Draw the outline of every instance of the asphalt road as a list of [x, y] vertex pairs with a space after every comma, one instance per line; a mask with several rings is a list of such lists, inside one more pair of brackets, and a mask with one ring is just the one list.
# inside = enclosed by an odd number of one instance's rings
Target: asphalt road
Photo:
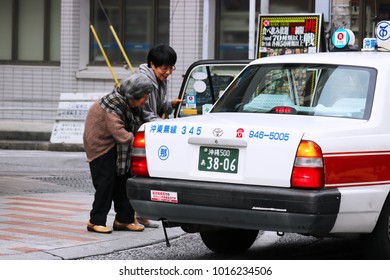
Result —
[[165, 243], [160, 243], [146, 247], [116, 252], [111, 254], [82, 258], [88, 260], [363, 260], [365, 258], [361, 249], [358, 237], [338, 238], [326, 238], [320, 239], [312, 237], [307, 237], [296, 234], [286, 234], [282, 237], [278, 237], [275, 232], [265, 232], [264, 234], [260, 234], [257, 240], [248, 251], [237, 255], [226, 255], [213, 253], [203, 244], [199, 234], [187, 234], [170, 241], [171, 246], [167, 247]]
[[[4, 195], [17, 194], [21, 192], [57, 192], [76, 191], [93, 192], [94, 190], [90, 176], [89, 167], [84, 152], [62, 152], [42, 151], [36, 150], [32, 151], [28, 150], [0, 150], [0, 176], [7, 176], [11, 177], [16, 176], [20, 178], [23, 177], [36, 180], [38, 184], [30, 185], [28, 189], [15, 189], [15, 186], [11, 184], [2, 186], [0, 191], [0, 195]], [[39, 184], [39, 182], [53, 183], [59, 185], [55, 188], [46, 184]]]

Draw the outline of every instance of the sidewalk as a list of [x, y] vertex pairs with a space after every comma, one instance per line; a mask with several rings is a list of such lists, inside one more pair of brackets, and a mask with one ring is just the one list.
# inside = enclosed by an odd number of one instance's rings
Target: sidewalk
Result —
[[[146, 246], [152, 244], [162, 242], [165, 238], [162, 226], [158, 228], [147, 228], [142, 232], [114, 231], [110, 234], [100, 234], [87, 231], [86, 226], [89, 216], [90, 207], [94, 195], [80, 192], [66, 193], [56, 193], [35, 194], [12, 196], [0, 196], [0, 260], [66, 260], [109, 253], [117, 251]], [[175, 238], [185, 233], [179, 228], [167, 228], [168, 238]], [[108, 216], [107, 225], [112, 226], [115, 214], [111, 211]]]
[[[110, 253], [116, 251], [140, 247], [165, 241], [165, 237], [162, 225], [158, 228], [147, 228], [142, 232], [114, 231], [110, 234], [100, 234], [87, 231], [86, 227], [93, 198], [93, 193], [75, 192], [58, 192], [56, 193], [30, 193], [14, 195], [0, 195], [0, 260], [50, 260], [75, 259], [90, 256]], [[83, 151], [83, 146], [77, 145], [53, 144], [49, 142], [52, 127], [51, 123], [37, 123], [8, 121], [0, 120], [0, 149], [37, 150], [66, 151]], [[1, 176], [0, 189], [2, 184], [10, 185], [16, 188], [21, 188], [36, 183], [33, 179]], [[175, 238], [185, 233], [179, 228], [167, 228], [168, 238]], [[114, 220], [114, 214], [112, 210], [108, 215], [107, 226], [111, 227]], [[43, 182], [41, 184], [53, 184]]]

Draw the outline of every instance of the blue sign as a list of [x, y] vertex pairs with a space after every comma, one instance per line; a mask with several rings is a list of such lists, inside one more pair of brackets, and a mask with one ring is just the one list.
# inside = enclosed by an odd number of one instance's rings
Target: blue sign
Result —
[[376, 39], [374, 38], [364, 38], [363, 43], [363, 49], [368, 50], [374, 50], [376, 46]]
[[194, 94], [186, 94], [186, 108], [196, 108], [196, 95]]
[[390, 22], [388, 21], [382, 21], [378, 23], [376, 27], [376, 33], [377, 39], [383, 41], [387, 41], [390, 37]]
[[337, 29], [333, 34], [332, 38], [332, 42], [335, 48], [344, 48], [349, 43], [349, 39], [350, 40], [348, 31], [344, 29]]

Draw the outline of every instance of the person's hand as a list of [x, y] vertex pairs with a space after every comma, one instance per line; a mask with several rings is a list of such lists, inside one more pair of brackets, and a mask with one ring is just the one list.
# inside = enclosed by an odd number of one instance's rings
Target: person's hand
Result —
[[175, 99], [174, 99], [171, 101], [172, 107], [176, 107], [179, 103], [183, 102], [183, 99], [179, 99], [177, 98]]

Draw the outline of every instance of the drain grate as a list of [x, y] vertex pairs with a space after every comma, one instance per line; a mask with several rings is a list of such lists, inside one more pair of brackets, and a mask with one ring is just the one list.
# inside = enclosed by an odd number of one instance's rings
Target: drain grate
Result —
[[37, 180], [44, 182], [51, 183], [72, 188], [78, 191], [90, 192], [94, 192], [94, 188], [92, 182], [93, 181], [89, 178], [70, 177], [66, 176], [49, 176], [45, 177], [37, 177], [31, 178]]

